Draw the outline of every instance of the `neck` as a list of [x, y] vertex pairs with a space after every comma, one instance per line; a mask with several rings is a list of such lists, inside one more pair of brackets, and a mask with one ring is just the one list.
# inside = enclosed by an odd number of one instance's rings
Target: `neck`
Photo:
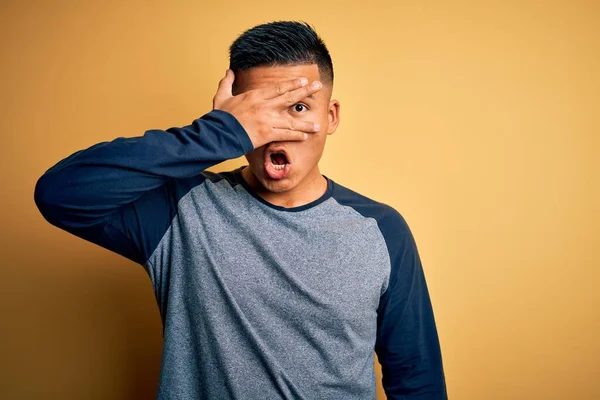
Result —
[[327, 190], [327, 180], [321, 174], [317, 164], [304, 179], [293, 188], [287, 191], [281, 192], [276, 192], [266, 189], [256, 177], [249, 166], [245, 167], [241, 173], [242, 177], [255, 192], [258, 195], [268, 202], [275, 205], [288, 208], [297, 207], [310, 203], [320, 198]]

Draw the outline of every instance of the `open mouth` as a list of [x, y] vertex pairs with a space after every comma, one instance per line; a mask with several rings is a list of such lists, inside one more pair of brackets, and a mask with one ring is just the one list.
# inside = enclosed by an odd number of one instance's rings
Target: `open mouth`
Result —
[[276, 152], [270, 154], [270, 159], [273, 166], [276, 170], [284, 169], [286, 164], [290, 164], [285, 153], [283, 152]]
[[267, 149], [265, 153], [265, 170], [268, 176], [272, 179], [281, 179], [286, 178], [290, 170], [291, 161], [289, 156], [286, 151], [282, 148], [273, 148], [271, 149]]

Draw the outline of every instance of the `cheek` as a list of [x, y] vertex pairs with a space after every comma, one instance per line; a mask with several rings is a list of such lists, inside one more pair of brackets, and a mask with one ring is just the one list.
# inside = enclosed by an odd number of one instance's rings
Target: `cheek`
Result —
[[294, 118], [299, 120], [310, 121], [315, 123], [319, 123], [322, 126], [328, 124], [328, 110], [318, 105], [319, 106], [314, 106], [306, 112], [298, 114], [291, 113], [290, 115]]
[[255, 149], [249, 153], [245, 154], [245, 158], [247, 159], [249, 163], [255, 163], [259, 162], [262, 163], [263, 161], [263, 155], [262, 157], [263, 151], [263, 146], [259, 148]]
[[319, 159], [323, 151], [325, 143], [326, 137], [327, 136], [325, 132], [319, 132], [311, 136], [301, 148], [302, 155], [300, 156], [305, 160], [312, 160]]
[[318, 120], [314, 122], [316, 122], [320, 124], [320, 130], [318, 133], [320, 137], [324, 140], [327, 135], [327, 131], [329, 127], [329, 118], [327, 113], [323, 113], [323, 114], [319, 116]]

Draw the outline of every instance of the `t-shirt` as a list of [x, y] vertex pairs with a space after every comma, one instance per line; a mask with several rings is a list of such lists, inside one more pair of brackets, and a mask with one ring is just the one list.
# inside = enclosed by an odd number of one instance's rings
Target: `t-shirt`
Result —
[[240, 174], [245, 166], [219, 173], [205, 170], [227, 159], [236, 158], [254, 150], [249, 136], [237, 119], [226, 111], [212, 110], [187, 126], [149, 130], [141, 137], [121, 137], [78, 151], [50, 168], [37, 182], [34, 197], [39, 210], [51, 224], [119, 254], [143, 266], [150, 277], [163, 323], [163, 350], [157, 399], [309, 399], [362, 400], [375, 398], [374, 350], [382, 367], [384, 388], [389, 399], [447, 399], [440, 347], [429, 294], [414, 238], [402, 216], [393, 208], [351, 190], [323, 175], [328, 184], [324, 195], [306, 205], [288, 208], [271, 204], [255, 193]]

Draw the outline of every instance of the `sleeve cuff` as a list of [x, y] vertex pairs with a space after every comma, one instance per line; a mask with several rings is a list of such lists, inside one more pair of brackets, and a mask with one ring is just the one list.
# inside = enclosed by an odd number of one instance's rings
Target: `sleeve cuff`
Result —
[[209, 112], [220, 116], [223, 121], [228, 128], [234, 133], [239, 143], [245, 154], [255, 149], [245, 128], [241, 124], [232, 114], [226, 111], [218, 109], [214, 109]]

